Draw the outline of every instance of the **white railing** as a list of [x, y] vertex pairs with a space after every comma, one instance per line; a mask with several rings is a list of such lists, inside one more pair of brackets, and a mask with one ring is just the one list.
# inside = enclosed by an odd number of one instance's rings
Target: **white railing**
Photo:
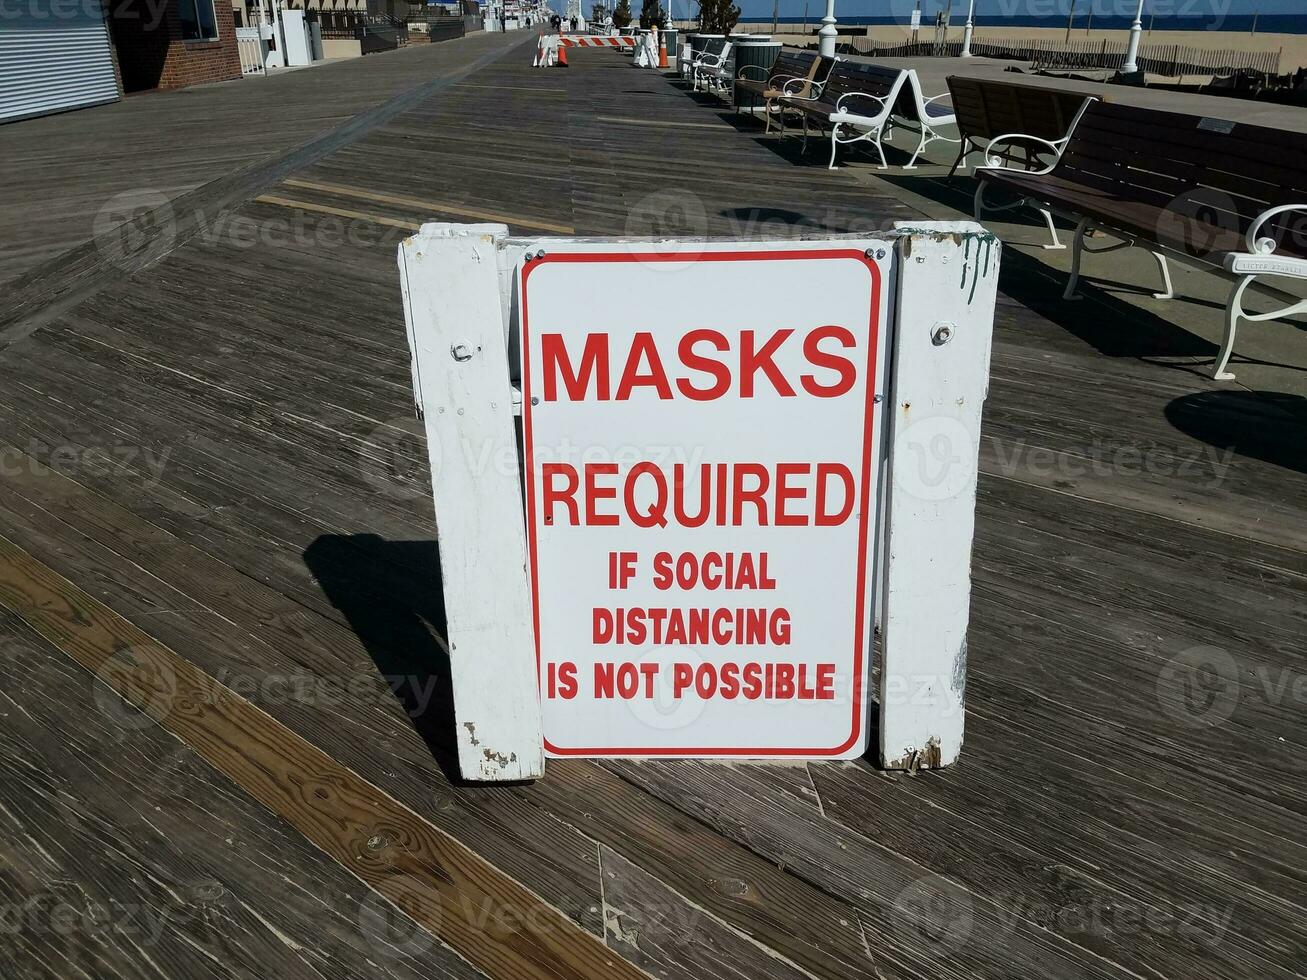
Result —
[[266, 74], [265, 66], [268, 49], [266, 40], [262, 38], [260, 27], [236, 27], [237, 46], [243, 74]]

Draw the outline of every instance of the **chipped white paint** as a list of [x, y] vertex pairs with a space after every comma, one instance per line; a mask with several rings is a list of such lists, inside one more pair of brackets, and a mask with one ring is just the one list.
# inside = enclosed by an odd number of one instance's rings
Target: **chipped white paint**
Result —
[[542, 734], [525, 567], [526, 553], [513, 407], [496, 241], [507, 233], [502, 225], [428, 225], [400, 246], [399, 262], [418, 407], [424, 419], [431, 465], [460, 765], [464, 777], [473, 780], [517, 780], [543, 775]]
[[1000, 246], [994, 237], [972, 222], [903, 226], [898, 244], [900, 267], [891, 389], [890, 475], [886, 488], [882, 618], [883, 652], [880, 698], [880, 760], [883, 767], [915, 769], [948, 765], [957, 759], [963, 739], [967, 631], [970, 593], [970, 566], [982, 406], [987, 393]]

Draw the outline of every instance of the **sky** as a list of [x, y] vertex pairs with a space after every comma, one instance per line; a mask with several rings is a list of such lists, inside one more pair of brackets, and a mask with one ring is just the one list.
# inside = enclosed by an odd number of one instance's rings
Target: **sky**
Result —
[[[1216, 14], [1252, 14], [1255, 10], [1263, 14], [1301, 14], [1307, 6], [1303, 0], [1146, 0], [1146, 10], [1159, 16], [1196, 15], [1210, 19]], [[1052, 20], [1066, 20], [1070, 0], [976, 0], [976, 14], [987, 16], [1018, 14], [1025, 16], [1048, 14]], [[906, 20], [913, 8], [913, 0], [836, 0], [836, 16], [901, 17]], [[1093, 0], [1095, 15], [1133, 16], [1137, 4], [1130, 0]], [[742, 9], [742, 16], [750, 18], [771, 17], [773, 10], [773, 0], [734, 0]], [[780, 0], [780, 16], [801, 17], [804, 13], [805, 0]], [[948, 0], [921, 0], [923, 17], [929, 19], [948, 4]], [[671, 0], [675, 16], [683, 17], [687, 8], [692, 16], [698, 6], [696, 0]], [[808, 15], [818, 19], [824, 14], [825, 0], [807, 0]], [[1087, 14], [1091, 0], [1075, 0], [1077, 12], [1081, 17]], [[965, 17], [967, 0], [952, 0], [954, 11]]]

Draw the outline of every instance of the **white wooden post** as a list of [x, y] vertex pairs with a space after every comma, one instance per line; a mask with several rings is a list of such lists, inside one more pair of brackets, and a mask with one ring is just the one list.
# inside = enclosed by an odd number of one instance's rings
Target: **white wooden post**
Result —
[[987, 390], [1000, 246], [994, 236], [972, 222], [900, 226], [897, 303], [894, 324], [890, 430], [881, 619], [883, 650], [880, 696], [880, 762], [889, 769], [935, 768], [953, 763], [960, 752], [963, 736], [970, 578], [981, 412]]
[[466, 779], [504, 781], [536, 778], [544, 774], [543, 742], [526, 567], [526, 550], [517, 442], [515, 432], [497, 241], [508, 233], [503, 225], [461, 226], [429, 225], [399, 246], [399, 263], [418, 408], [424, 419], [430, 457], [444, 595], [460, 769]]

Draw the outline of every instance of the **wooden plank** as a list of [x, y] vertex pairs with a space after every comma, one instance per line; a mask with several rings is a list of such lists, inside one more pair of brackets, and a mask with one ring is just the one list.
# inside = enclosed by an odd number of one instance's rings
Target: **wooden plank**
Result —
[[[1047, 931], [1023, 915], [999, 906], [996, 896], [970, 891], [945, 875], [904, 858], [868, 836], [829, 821], [795, 799], [751, 778], [748, 767], [684, 761], [661, 763], [604, 763], [609, 769], [811, 883], [855, 906], [864, 924], [869, 951], [878, 968], [895, 975], [997, 977], [1025, 976], [1104, 977], [1120, 975], [1120, 966]], [[1000, 936], [1003, 942], [991, 944], [979, 937]], [[684, 793], [685, 785], [694, 785], [693, 795]]]
[[8, 541], [0, 537], [0, 600], [44, 637], [181, 740], [414, 921], [441, 938], [471, 963], [493, 976], [535, 977], [637, 977], [643, 975], [521, 886], [443, 832], [121, 618]]
[[[369, 764], [368, 751], [351, 747], [375, 743], [389, 756], [384, 768], [366, 769], [371, 779], [411, 806], [427, 805], [440, 814], [442, 827], [547, 898], [573, 919], [591, 925], [584, 890], [560, 888], [559, 875], [584, 873], [566, 857], [575, 846], [550, 826], [568, 826], [614, 849], [670, 886], [664, 919], [644, 921], [644, 934], [655, 938], [703, 909], [818, 976], [875, 977], [853, 910], [596, 766], [573, 762], [551, 765], [549, 778], [532, 786], [460, 795], [445, 788], [440, 774], [405, 719], [366, 711], [348, 695], [349, 684], [329, 704], [328, 724], [280, 698], [266, 708], [285, 724], [311, 738], [344, 764], [360, 769]], [[14, 492], [0, 510], [0, 527], [26, 545], [50, 551], [55, 568], [95, 575], [100, 600], [129, 618], [147, 619], [159, 640], [188, 650], [189, 657], [212, 674], [255, 680], [305, 673], [354, 678], [354, 648], [384, 632], [387, 643], [397, 644], [401, 609], [387, 606], [379, 593], [394, 591], [365, 553], [357, 553], [351, 568], [380, 591], [376, 595], [343, 587], [336, 599], [361, 635], [359, 639], [159, 531], [54, 473], [37, 478], [25, 465], [9, 483]], [[801, 795], [809, 777], [804, 767], [764, 767], [760, 776]], [[135, 553], [135, 561], [122, 560], [41, 514], [44, 507], [110, 546]], [[397, 649], [386, 662], [388, 671], [408, 671]], [[674, 936], [657, 938], [665, 949], [676, 949]], [[41, 502], [20, 508], [19, 494]], [[253, 685], [259, 692], [275, 688], [261, 683]], [[6, 448], [5, 459], [20, 458]]]
[[327, 975], [414, 980], [475, 980], [484, 976], [423, 930], [386, 919], [378, 897], [184, 746], [28, 629], [16, 615], [0, 612], [6, 682], [0, 698], [0, 833], [6, 842], [0, 888], [6, 942], [0, 944], [0, 973], [26, 976], [36, 962], [55, 976], [180, 976], [221, 980], [235, 976], [275, 976], [311, 980]]
[[[595, 935], [602, 935], [598, 865], [593, 842], [565, 824], [509, 798], [505, 805], [483, 793], [458, 793], [441, 769], [456, 773], [446, 683], [438, 649], [427, 625], [440, 623], [434, 544], [426, 542], [385, 542], [370, 536], [322, 538], [303, 557], [319, 584], [320, 613], [275, 591], [54, 472], [33, 473], [34, 462], [14, 467], [0, 509], [0, 528], [26, 551], [40, 553], [59, 574], [94, 584], [97, 598], [129, 621], [150, 623], [153, 636], [174, 649], [185, 649], [195, 666], [235, 687], [279, 721], [414, 810], [439, 813], [441, 827]], [[413, 557], [428, 569], [426, 577], [384, 563]], [[5, 460], [23, 459], [12, 447], [5, 447]]]
[[[802, 980], [812, 975], [742, 934], [736, 932], [701, 909], [670, 901], [667, 887], [613, 851], [601, 846], [600, 858], [604, 876], [604, 909], [606, 934], [609, 945], [653, 976], [686, 980], [734, 980], [741, 977], [767, 977], [773, 980]], [[673, 918], [677, 912], [689, 913], [682, 922]]]

